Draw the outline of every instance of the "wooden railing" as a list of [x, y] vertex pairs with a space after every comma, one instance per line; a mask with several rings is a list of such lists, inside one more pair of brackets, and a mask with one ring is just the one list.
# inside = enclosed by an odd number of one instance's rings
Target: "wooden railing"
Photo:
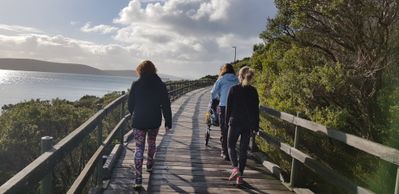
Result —
[[[35, 191], [38, 184], [40, 182], [40, 189], [41, 193], [53, 193], [53, 175], [54, 166], [61, 161], [77, 147], [82, 144], [83, 140], [95, 131], [97, 131], [97, 149], [88, 161], [83, 169], [73, 183], [69, 188], [68, 193], [81, 193], [85, 187], [88, 180], [92, 175], [95, 170], [96, 174], [96, 180], [97, 187], [101, 187], [103, 175], [102, 176], [103, 168], [102, 169], [103, 162], [102, 157], [106, 152], [111, 144], [116, 140], [123, 144], [123, 136], [127, 128], [127, 123], [130, 115], [126, 113], [126, 103], [129, 95], [124, 94], [100, 110], [80, 126], [69, 134], [52, 147], [52, 137], [42, 137], [42, 149], [43, 153], [31, 163], [19, 172], [0, 187], [0, 193], [25, 193]], [[172, 101], [190, 91], [212, 84], [214, 80], [200, 79], [202, 80], [170, 82], [166, 83], [170, 97]], [[117, 125], [113, 128], [103, 142], [103, 129], [102, 124], [108, 113], [120, 107], [120, 120]]]
[[[298, 164], [301, 163], [328, 182], [351, 193], [374, 193], [366, 188], [359, 186], [352, 181], [334, 171], [332, 168], [328, 167], [315, 159], [299, 150], [298, 151], [299, 134], [302, 129], [326, 136], [329, 138], [334, 139], [352, 147], [377, 157], [382, 160], [389, 162], [397, 166], [399, 165], [399, 150], [350, 134], [339, 131], [305, 119], [283, 112], [278, 111], [267, 107], [261, 106], [260, 109], [261, 113], [295, 125], [294, 145], [292, 146], [277, 139], [261, 130], [260, 137], [271, 145], [279, 149], [292, 157], [292, 162], [290, 180], [290, 186], [295, 187], [298, 179]], [[395, 190], [395, 194], [399, 194], [399, 167], [397, 173]]]

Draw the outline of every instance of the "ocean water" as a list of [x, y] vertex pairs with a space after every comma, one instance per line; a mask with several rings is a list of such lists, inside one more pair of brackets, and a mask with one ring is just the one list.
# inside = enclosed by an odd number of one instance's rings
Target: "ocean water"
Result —
[[114, 91], [127, 91], [130, 87], [132, 82], [137, 79], [135, 76], [129, 77], [109, 76], [97, 75], [75, 74], [56, 73], [38, 72], [23, 71], [0, 70], [0, 107], [6, 104], [13, 104], [27, 100], [36, 99], [49, 100], [55, 98], [65, 99], [73, 101], [79, 99], [85, 95], [92, 95], [100, 97], [107, 93]]

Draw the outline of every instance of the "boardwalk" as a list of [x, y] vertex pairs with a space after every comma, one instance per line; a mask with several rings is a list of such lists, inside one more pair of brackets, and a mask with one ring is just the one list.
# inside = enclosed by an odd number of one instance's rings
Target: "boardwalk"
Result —
[[[228, 181], [229, 172], [231, 168], [230, 163], [220, 158], [220, 148], [219, 137], [220, 131], [214, 126], [211, 135], [211, 139], [207, 148], [205, 145], [204, 135], [206, 127], [204, 120], [204, 116], [207, 109], [207, 104], [210, 97], [209, 88], [194, 91], [187, 94], [177, 100], [172, 104], [173, 117], [173, 130], [170, 134], [164, 135], [164, 129], [160, 129], [160, 134], [157, 141], [158, 149], [155, 159], [155, 164], [151, 175], [145, 172], [145, 164], [143, 168], [143, 174], [145, 190], [140, 193], [291, 193], [279, 181], [275, 179], [264, 169], [262, 165], [256, 163], [252, 160], [248, 160], [248, 164], [245, 174], [245, 184], [239, 188], [234, 185], [234, 181]], [[112, 173], [112, 177], [107, 189], [104, 193], [134, 193], [133, 187], [134, 183], [133, 154], [134, 156], [134, 142], [130, 142], [124, 149], [116, 167]]]

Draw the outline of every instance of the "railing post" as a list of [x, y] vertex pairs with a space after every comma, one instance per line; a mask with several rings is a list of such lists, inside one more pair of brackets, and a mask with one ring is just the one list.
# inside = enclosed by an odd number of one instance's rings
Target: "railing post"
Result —
[[395, 192], [393, 193], [398, 194], [399, 194], [399, 166], [397, 169], [396, 181], [395, 188]]
[[258, 148], [256, 142], [256, 133], [252, 133], [251, 142], [251, 151], [252, 153], [257, 152], [258, 152]]
[[[125, 101], [122, 101], [120, 111], [120, 119], [121, 119], [125, 116], [124, 113], [124, 109]], [[125, 95], [125, 91], [122, 91], [122, 95]]]
[[[97, 183], [96, 185], [101, 188], [102, 186], [102, 174], [103, 168], [102, 170], [103, 163], [102, 165], [102, 160], [99, 160], [97, 163], [96, 173], [97, 177], [96, 182]], [[102, 145], [103, 141], [103, 133], [102, 124], [103, 118], [101, 118], [97, 127], [97, 144], [99, 148]]]
[[188, 92], [190, 85], [190, 81], [189, 81], [185, 83], [184, 89], [182, 95]]
[[[124, 130], [126, 125], [125, 124], [126, 120], [123, 125], [125, 125], [121, 128], [120, 133], [120, 138], [119, 136], [120, 140], [120, 144], [123, 145], [124, 142], [123, 141], [124, 131], [126, 130]], [[122, 103], [121, 108], [121, 112], [120, 119], [123, 119], [124, 115], [124, 103]]]
[[124, 141], [125, 128], [128, 126], [126, 125], [128, 125], [126, 120], [125, 120], [122, 125], [121, 129], [120, 130], [120, 137], [119, 135], [120, 144], [123, 145]]
[[179, 83], [177, 89], [178, 87], [176, 94], [175, 93], [175, 98], [176, 100], [179, 96], [180, 98], [180, 94], [182, 90], [182, 83]]
[[[41, 194], [49, 194], [53, 193], [53, 186], [52, 182], [53, 180], [52, 173], [53, 173], [52, 169], [47, 169], [49, 170], [48, 174], [44, 176], [40, 183], [41, 188], [40, 190]], [[44, 153], [51, 150], [53, 145], [53, 137], [47, 136], [45, 136], [41, 138], [41, 152]]]
[[[290, 186], [293, 188], [297, 186], [297, 182], [298, 178], [297, 179], [298, 174], [298, 170], [300, 163], [296, 159], [292, 158], [292, 162], [290, 178]], [[299, 143], [299, 136], [300, 136], [298, 127], [296, 124], [295, 128], [294, 143], [293, 147], [296, 148], [298, 147]], [[299, 115], [299, 113], [297, 113], [296, 117], [300, 116]]]
[[180, 88], [178, 97], [182, 96], [184, 92], [185, 88], [184, 90], [185, 84], [183, 83], [184, 82], [180, 83]]

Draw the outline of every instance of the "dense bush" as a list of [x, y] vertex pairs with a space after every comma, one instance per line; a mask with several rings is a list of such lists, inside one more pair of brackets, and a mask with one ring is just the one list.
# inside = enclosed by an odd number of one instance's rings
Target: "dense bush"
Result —
[[[40, 139], [44, 136], [50, 136], [54, 137], [54, 144], [79, 126], [101, 108], [109, 103], [121, 94], [117, 92], [107, 94], [101, 98], [93, 96], [83, 96], [80, 100], [72, 102], [67, 100], [55, 99], [50, 101], [46, 100], [33, 100], [27, 101], [13, 105], [4, 105], [0, 117], [0, 184], [4, 183], [17, 172], [22, 169], [40, 155]], [[72, 184], [73, 179], [80, 171], [91, 154], [96, 148], [96, 143], [95, 135], [85, 139], [86, 143], [76, 149], [72, 154], [68, 155], [62, 163], [57, 165], [55, 174], [57, 178], [55, 181], [56, 185], [56, 191], [63, 193], [66, 191], [68, 185]], [[103, 123], [104, 127], [104, 136], [106, 136], [108, 131], [114, 126], [118, 120], [119, 112], [114, 114], [109, 115], [107, 120]], [[86, 146], [83, 151], [82, 146]]]
[[[398, 147], [398, 124], [399, 120], [398, 105], [399, 100], [398, 75], [398, 45], [399, 41], [398, 34], [399, 6], [397, 1], [391, 0], [381, 1], [335, 0], [331, 1], [317, 0], [303, 0], [297, 1], [275, 0], [278, 11], [276, 17], [268, 20], [266, 30], [259, 35], [264, 43], [255, 45], [252, 57], [236, 63], [237, 68], [244, 64], [248, 64], [257, 70], [256, 85], [260, 94], [262, 104], [293, 114], [299, 112], [301, 117], [374, 141]], [[312, 133], [302, 133], [301, 149], [318, 159], [359, 184], [381, 193], [393, 192], [393, 182], [396, 171], [392, 166], [340, 143]], [[288, 126], [268, 117], [261, 122], [264, 130], [286, 142], [292, 143], [293, 133], [293, 126]], [[290, 158], [264, 143], [262, 148], [273, 160], [281, 165], [287, 172], [290, 168]], [[313, 178], [302, 178], [302, 184], [311, 188], [318, 192], [339, 192], [327, 184], [318, 181], [318, 177]], [[308, 172], [303, 171], [303, 177], [307, 177]]]

